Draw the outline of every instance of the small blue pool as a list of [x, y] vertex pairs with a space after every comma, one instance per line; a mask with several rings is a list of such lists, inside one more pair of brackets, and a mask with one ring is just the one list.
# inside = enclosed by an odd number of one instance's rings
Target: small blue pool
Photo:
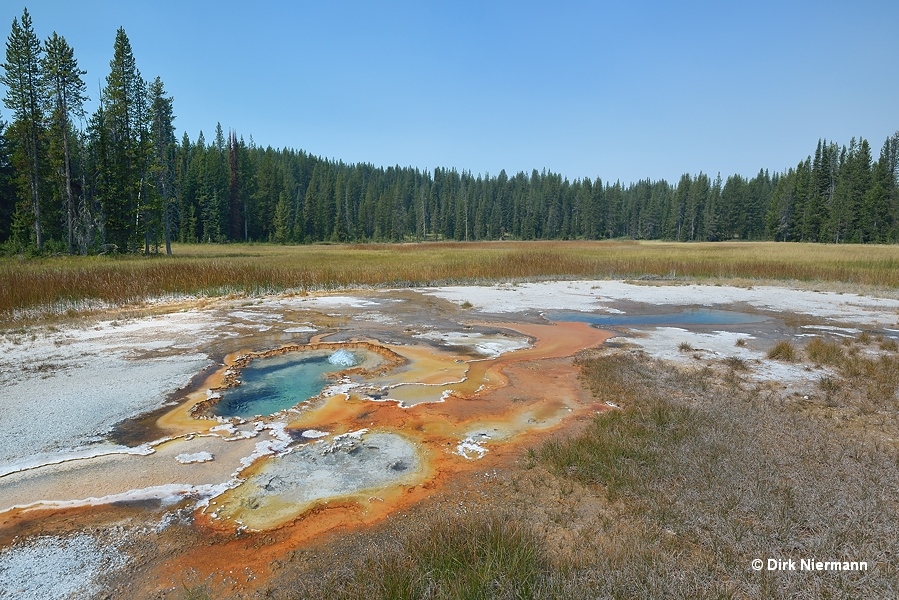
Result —
[[240, 385], [223, 391], [221, 400], [213, 406], [211, 412], [218, 416], [248, 418], [257, 415], [268, 415], [294, 406], [319, 394], [330, 382], [327, 375], [353, 366], [358, 360], [353, 353], [342, 349], [334, 353], [295, 352], [252, 360], [240, 373]]
[[604, 326], [625, 326], [629, 327], [650, 326], [707, 325], [732, 325], [757, 323], [769, 320], [768, 317], [753, 314], [715, 309], [702, 307], [686, 309], [675, 312], [662, 314], [600, 314], [571, 311], [552, 311], [545, 313], [546, 318], [555, 321], [563, 321], [584, 322]]

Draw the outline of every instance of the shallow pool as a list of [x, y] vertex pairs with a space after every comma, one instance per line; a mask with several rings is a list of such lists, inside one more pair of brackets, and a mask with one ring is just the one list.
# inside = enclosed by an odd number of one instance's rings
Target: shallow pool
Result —
[[583, 322], [605, 326], [627, 326], [631, 327], [648, 326], [707, 325], [729, 325], [759, 323], [769, 319], [764, 316], [747, 313], [706, 308], [691, 308], [675, 312], [661, 314], [657, 313], [649, 314], [600, 314], [569, 311], [550, 311], [545, 314], [546, 318], [555, 321], [568, 321]]
[[348, 368], [357, 362], [355, 355], [345, 350], [340, 350], [336, 353], [310, 352], [292, 352], [276, 356], [255, 359], [242, 370], [240, 376], [240, 385], [222, 392], [222, 399], [212, 407], [212, 413], [218, 416], [248, 418], [257, 415], [268, 415], [294, 406], [319, 394], [331, 382], [326, 375]]

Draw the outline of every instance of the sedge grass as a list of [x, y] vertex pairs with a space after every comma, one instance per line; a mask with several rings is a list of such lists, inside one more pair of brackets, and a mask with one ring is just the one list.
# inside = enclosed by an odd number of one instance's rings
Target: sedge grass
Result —
[[[377, 558], [364, 577], [348, 586], [353, 592], [346, 596], [392, 599], [441, 598], [491, 599], [500, 597], [519, 598], [532, 598], [546, 568], [538, 538], [521, 525], [497, 515], [460, 517], [442, 517], [434, 518], [427, 530], [408, 536], [397, 555], [386, 554]], [[370, 578], [371, 571], [377, 572], [380, 577]]]
[[675, 278], [837, 283], [883, 289], [899, 289], [899, 246], [838, 246], [780, 243], [747, 243], [581, 242], [501, 242], [290, 246], [264, 245], [174, 245], [175, 256], [67, 256], [28, 260], [17, 258], [0, 259], [0, 319], [7, 322], [28, 314], [47, 315], [94, 306], [121, 306], [174, 295], [260, 294], [293, 290], [303, 291], [337, 289], [364, 286], [413, 286], [554, 278]]
[[416, 527], [391, 530], [376, 541], [346, 539], [336, 542], [344, 548], [330, 555], [321, 567], [314, 564], [318, 561], [303, 560], [263, 596], [276, 598], [319, 598], [331, 600], [366, 598], [381, 600], [455, 599], [476, 600], [547, 598], [542, 590], [546, 589], [551, 570], [539, 536], [520, 520], [499, 512], [474, 511], [467, 513], [446, 512], [427, 515]]

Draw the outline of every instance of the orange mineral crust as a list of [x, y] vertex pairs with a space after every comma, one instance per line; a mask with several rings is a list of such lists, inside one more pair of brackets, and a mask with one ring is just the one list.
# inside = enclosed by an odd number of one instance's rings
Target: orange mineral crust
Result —
[[[403, 344], [381, 343], [370, 336], [330, 343], [324, 334], [312, 337], [309, 344], [293, 344], [259, 352], [248, 348], [225, 355], [221, 366], [152, 425], [166, 437], [147, 444], [142, 451], [86, 457], [5, 476], [1, 492], [0, 533], [37, 535], [55, 523], [74, 530], [81, 524], [140, 521], [142, 501], [149, 521], [158, 520], [169, 506], [194, 507], [191, 523], [158, 533], [160, 548], [132, 584], [144, 592], [179, 586], [188, 572], [196, 582], [219, 576], [222, 592], [253, 590], [264, 582], [272, 562], [327, 535], [372, 525], [433, 495], [457, 477], [511, 461], [547, 431], [577, 423], [600, 408], [578, 382], [574, 354], [601, 344], [612, 335], [583, 323], [494, 323], [464, 325], [490, 334], [507, 345], [502, 353], [479, 355], [448, 343], [419, 342], [412, 336]], [[331, 375], [333, 385], [319, 397], [278, 413], [251, 419], [213, 418], [210, 411], [222, 391], [239, 384], [241, 370], [251, 361], [285, 353], [328, 352], [340, 349], [357, 352], [361, 362]]]

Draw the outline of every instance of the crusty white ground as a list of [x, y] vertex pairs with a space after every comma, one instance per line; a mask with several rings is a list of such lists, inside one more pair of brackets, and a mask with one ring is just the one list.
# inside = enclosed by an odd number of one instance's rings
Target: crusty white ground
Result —
[[745, 304], [759, 309], [780, 312], [793, 312], [840, 322], [848, 322], [868, 326], [899, 327], [899, 300], [867, 297], [858, 295], [790, 289], [785, 287], [763, 286], [750, 288], [708, 285], [640, 285], [619, 281], [566, 281], [478, 286], [460, 286], [437, 288], [423, 288], [421, 292], [458, 303], [470, 302], [475, 310], [490, 313], [510, 313], [531, 310], [565, 310], [619, 312], [606, 305], [618, 301], [642, 302], [653, 305], [682, 306], [718, 306], [734, 304]]
[[525, 348], [530, 345], [528, 338], [498, 334], [485, 334], [473, 332], [461, 332], [429, 331], [415, 336], [416, 337], [441, 342], [445, 344], [466, 347], [484, 356], [495, 357], [505, 353]]
[[[641, 331], [639, 335], [625, 338], [612, 338], [612, 341], [638, 347], [652, 357], [685, 365], [701, 367], [711, 363], [720, 362], [732, 357], [742, 359], [750, 375], [756, 380], [798, 383], [814, 383], [823, 375], [832, 374], [826, 369], [799, 363], [792, 363], [768, 359], [766, 349], [756, 344], [757, 340], [752, 335], [725, 331], [716, 331], [709, 333], [692, 332], [686, 329], [674, 327], [656, 327]], [[690, 350], [681, 349], [682, 344], [689, 346]], [[737, 346], [738, 340], [743, 340], [743, 346]]]
[[[564, 281], [480, 286], [460, 286], [420, 289], [422, 293], [442, 298], [459, 304], [467, 302], [473, 306], [469, 310], [492, 314], [561, 310], [621, 314], [621, 310], [611, 304], [621, 301], [636, 302], [659, 306], [694, 306], [717, 307], [740, 305], [783, 314], [796, 313], [826, 320], [834, 325], [803, 326], [801, 336], [826, 335], [853, 335], [860, 332], [859, 327], [880, 327], [889, 332], [899, 325], [899, 300], [868, 297], [855, 294], [801, 290], [775, 286], [741, 287], [710, 285], [645, 285], [616, 281]], [[813, 384], [829, 372], [825, 369], [767, 359], [765, 344], [755, 345], [750, 335], [725, 331], [702, 333], [671, 327], [636, 327], [640, 335], [614, 340], [638, 347], [652, 357], [687, 365], [699, 366], [733, 357], [744, 360], [751, 376], [757, 380], [782, 382], [791, 389]], [[685, 352], [679, 348], [683, 342], [695, 350]], [[738, 338], [745, 338], [747, 343], [742, 348], [736, 345]]]
[[103, 545], [91, 535], [79, 534], [66, 537], [41, 537], [31, 538], [0, 551], [0, 597], [18, 600], [76, 599], [93, 598], [97, 592], [96, 577], [121, 567], [127, 560], [116, 548]]
[[[127, 323], [101, 322], [90, 328], [41, 331], [35, 334], [6, 334], [0, 341], [0, 468], [33, 456], [72, 450], [98, 441], [117, 422], [161, 406], [168, 394], [189, 383], [191, 377], [209, 364], [209, 357], [196, 351], [198, 344], [212, 335], [216, 324], [207, 313], [192, 311], [136, 320]], [[172, 350], [176, 355], [162, 358], [136, 358], [146, 350]]]

